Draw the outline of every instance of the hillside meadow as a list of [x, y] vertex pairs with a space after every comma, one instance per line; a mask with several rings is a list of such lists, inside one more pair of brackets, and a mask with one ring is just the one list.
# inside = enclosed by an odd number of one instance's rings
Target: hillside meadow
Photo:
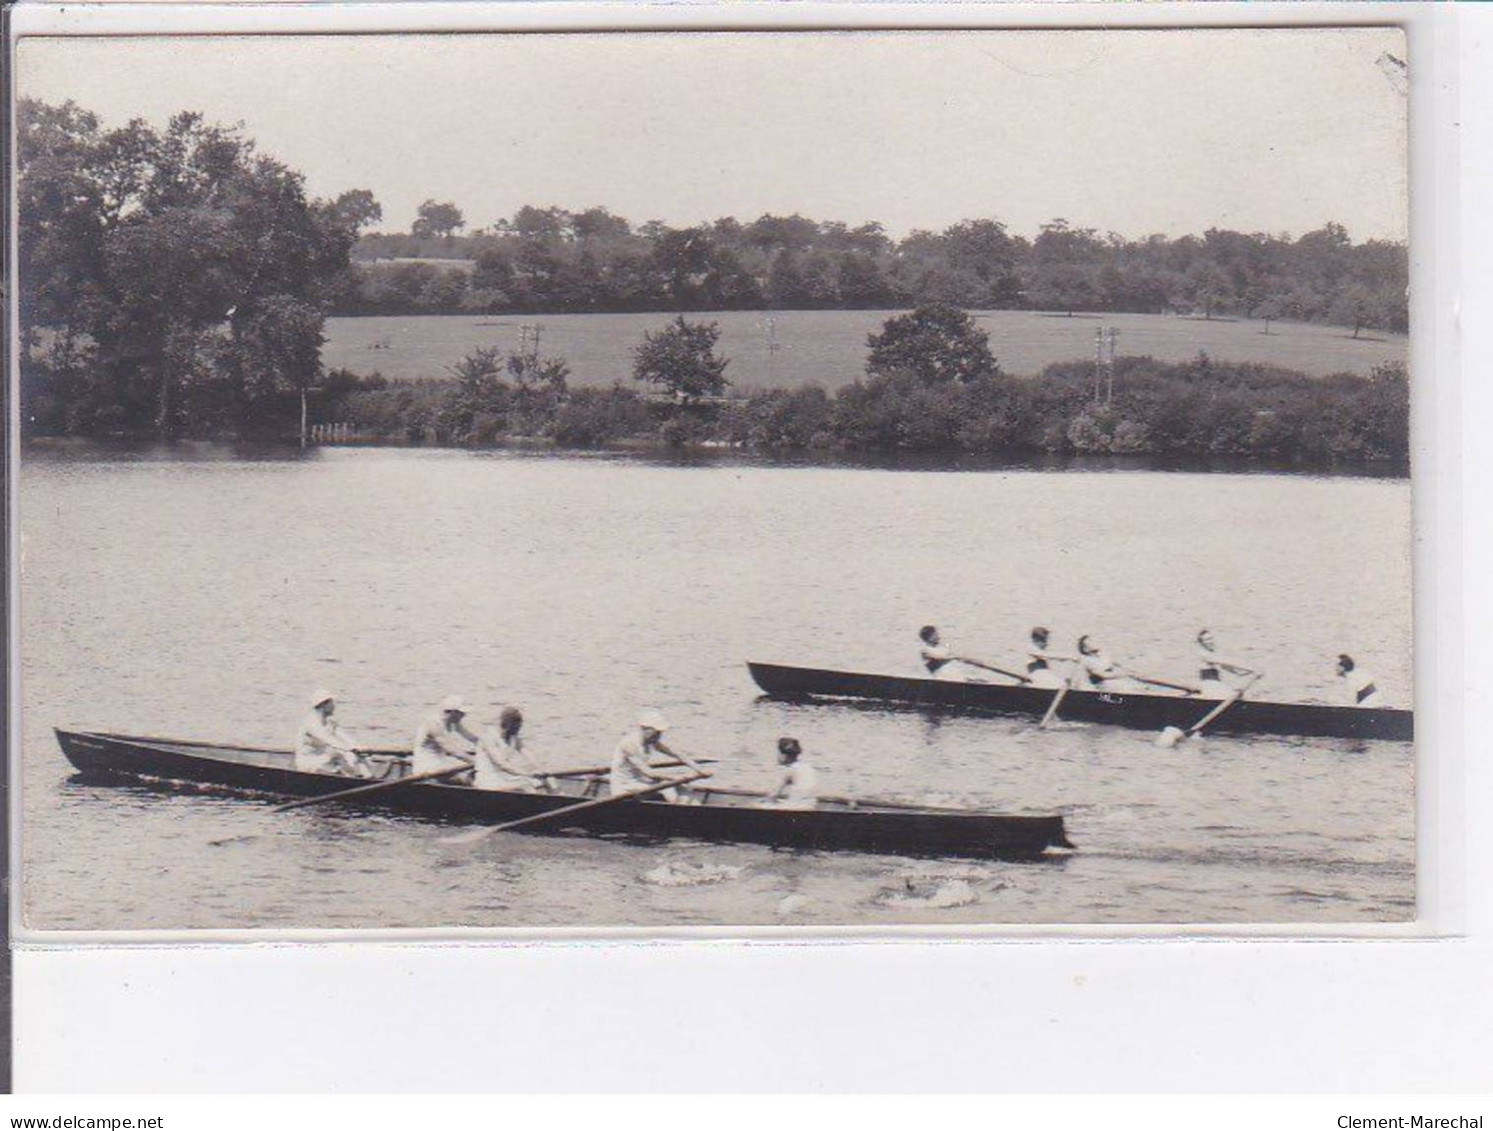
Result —
[[[1344, 327], [1275, 321], [1266, 335], [1264, 322], [1145, 314], [1057, 315], [1027, 311], [976, 312], [1002, 370], [1017, 375], [1034, 375], [1051, 363], [1093, 357], [1095, 329], [1113, 327], [1118, 330], [1117, 352], [1123, 356], [1150, 356], [1165, 362], [1187, 362], [1201, 351], [1218, 360], [1272, 364], [1317, 376], [1344, 371], [1366, 376], [1379, 363], [1407, 360], [1406, 336], [1366, 330], [1356, 339]], [[631, 352], [645, 331], [662, 327], [672, 316], [662, 313], [504, 316], [383, 316], [328, 319], [322, 356], [325, 366], [400, 380], [450, 377], [450, 367], [478, 346], [518, 349], [524, 325], [539, 326], [541, 353], [566, 359], [572, 386], [604, 386], [630, 378]], [[738, 391], [817, 384], [832, 391], [863, 376], [867, 339], [894, 311], [836, 311], [751, 312], [687, 315], [693, 320], [716, 321], [721, 329], [719, 352], [731, 360], [726, 374]]]

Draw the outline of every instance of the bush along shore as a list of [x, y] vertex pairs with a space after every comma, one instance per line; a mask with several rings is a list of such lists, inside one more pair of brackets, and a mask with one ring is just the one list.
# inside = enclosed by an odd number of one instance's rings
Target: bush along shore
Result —
[[635, 385], [570, 389], [562, 360], [480, 350], [463, 361], [450, 378], [393, 384], [334, 372], [331, 384], [339, 390], [322, 409], [361, 440], [482, 446], [539, 442], [572, 448], [716, 446], [773, 452], [868, 453], [903, 452], [1022, 459], [1036, 456], [1110, 454], [1196, 462], [1222, 457], [1313, 468], [1373, 463], [1408, 471], [1409, 384], [1403, 365], [1380, 366], [1368, 378], [1347, 373], [1321, 378], [1268, 366], [1215, 361], [1203, 354], [1184, 364], [1166, 364], [1147, 357], [1054, 364], [1035, 377], [1005, 375], [990, 356], [985, 336], [961, 310], [934, 306], [892, 319], [870, 339], [866, 377], [832, 394], [812, 385], [730, 396], [725, 363], [713, 355], [714, 327], [688, 324], [682, 317], [636, 350]]
[[[479, 347], [444, 375], [399, 383], [338, 369], [321, 376], [305, 401], [311, 441], [329, 434], [341, 442], [489, 447], [546, 445], [563, 448], [725, 448], [817, 456], [897, 453], [1019, 461], [1071, 456], [1116, 455], [1198, 466], [1213, 461], [1319, 469], [1376, 465], [1399, 475], [1409, 471], [1409, 388], [1403, 364], [1380, 365], [1367, 377], [1346, 373], [1320, 377], [1266, 365], [1215, 360], [1204, 354], [1178, 365], [1143, 356], [1059, 363], [1026, 378], [1003, 372], [990, 352], [987, 336], [962, 309], [936, 304], [890, 318], [869, 338], [865, 376], [831, 394], [814, 385], [733, 395], [715, 324], [677, 317], [665, 328], [647, 333], [633, 351], [632, 380], [609, 387], [571, 387], [564, 359]], [[293, 392], [261, 399], [249, 427], [216, 410], [220, 390], [208, 383], [183, 389], [179, 404], [182, 438], [284, 439], [299, 434], [304, 401]], [[27, 435], [130, 435], [128, 430], [67, 427], [66, 413], [31, 414]], [[38, 390], [28, 403], [45, 410], [48, 395]]]

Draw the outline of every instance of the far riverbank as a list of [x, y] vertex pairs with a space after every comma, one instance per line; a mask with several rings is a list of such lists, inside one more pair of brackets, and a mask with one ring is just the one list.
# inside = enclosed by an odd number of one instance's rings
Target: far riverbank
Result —
[[24, 461], [127, 463], [229, 461], [276, 462], [314, 461], [332, 452], [351, 455], [359, 451], [414, 450], [438, 454], [505, 455], [546, 459], [571, 459], [662, 467], [816, 469], [961, 473], [1039, 472], [1044, 473], [1150, 473], [1293, 476], [1404, 481], [1409, 477], [1409, 466], [1388, 461], [1346, 461], [1327, 469], [1225, 456], [1195, 459], [1143, 455], [1035, 453], [1022, 458], [917, 452], [766, 452], [722, 444], [701, 444], [680, 448], [647, 441], [621, 441], [587, 449], [566, 448], [542, 437], [513, 437], [483, 445], [454, 445], [391, 439], [357, 439], [309, 442], [304, 448], [294, 439], [203, 439], [162, 441], [146, 438], [39, 437], [22, 442], [21, 455]]

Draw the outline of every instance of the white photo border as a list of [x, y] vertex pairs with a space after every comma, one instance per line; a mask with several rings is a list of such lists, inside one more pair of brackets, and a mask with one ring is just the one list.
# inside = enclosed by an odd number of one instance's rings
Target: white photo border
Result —
[[[1469, 680], [1493, 664], [1486, 637], [1462, 628], [1492, 624], [1486, 581], [1493, 571], [1487, 524], [1464, 523], [1490, 473], [1490, 395], [1473, 377], [1493, 370], [1493, 345], [1473, 313], [1493, 311], [1489, 218], [1462, 202], [1493, 199], [1488, 122], [1493, 84], [1472, 61], [1493, 42], [1493, 18], [1484, 9], [1408, 4], [901, 5], [365, 4], [109, 4], [13, 8], [11, 34], [234, 34], [345, 32], [1399, 26], [1410, 36], [1410, 191], [1417, 762], [1417, 918], [1412, 924], [806, 929], [376, 931], [40, 932], [23, 928], [14, 901], [17, 1085], [30, 1090], [249, 1089], [466, 1090], [485, 1041], [503, 1053], [485, 1088], [624, 1089], [729, 1088], [744, 1064], [772, 1063], [760, 1086], [812, 1089], [902, 1086], [1136, 1090], [1180, 1084], [1221, 1090], [1439, 1087], [1493, 1058], [1493, 1039], [1472, 1024], [1490, 1000], [1489, 777], [1485, 755], [1489, 693]], [[357, 1054], [369, 1023], [418, 1032], [434, 998], [496, 1019], [488, 1031], [457, 1025], [468, 1044], [459, 1058], [421, 1059], [413, 1076], [390, 1081], [386, 1057]], [[10, 750], [18, 749], [16, 573], [10, 570]], [[813, 1055], [786, 1065], [770, 1044], [790, 1021], [834, 1039], [789, 1045]], [[1044, 1043], [1042, 1021], [1068, 1044], [1057, 1057], [1018, 1046]], [[516, 1048], [510, 1024], [522, 1017], [547, 1036]], [[595, 1067], [581, 1078], [555, 1068], [583, 1048]], [[16, 768], [11, 766], [11, 838], [20, 836]], [[273, 1028], [253, 1007], [270, 993], [277, 1001]], [[319, 1062], [284, 1055], [315, 1038]], [[878, 1041], [903, 1050], [895, 1064], [870, 1052]], [[12, 438], [8, 479], [12, 516], [18, 454]], [[564, 1058], [554, 1057], [557, 1026], [569, 1026]], [[698, 990], [675, 996], [676, 983], [709, 988], [707, 1009]], [[200, 1004], [219, 1002], [226, 1020], [214, 1023]], [[1198, 995], [1215, 1023], [1199, 1028]], [[784, 1007], [764, 1017], [763, 997]], [[11, 851], [13, 895], [20, 855]]]

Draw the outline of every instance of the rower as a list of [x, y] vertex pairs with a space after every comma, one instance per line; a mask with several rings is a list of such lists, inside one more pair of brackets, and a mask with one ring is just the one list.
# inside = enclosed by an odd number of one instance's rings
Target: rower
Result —
[[1078, 657], [1057, 655], [1048, 651], [1050, 632], [1046, 627], [1037, 626], [1031, 629], [1026, 672], [1032, 686], [1056, 689], [1066, 683], [1069, 673], [1059, 674], [1052, 665], [1060, 663], [1071, 664], [1078, 662]]
[[[662, 737], [669, 724], [659, 711], [647, 708], [639, 716], [637, 727], [623, 735], [613, 755], [609, 777], [609, 788], [612, 796], [636, 791], [668, 779], [667, 775], [657, 773], [650, 764], [654, 753], [678, 760], [694, 772], [705, 772], [692, 761], [672, 750], [663, 743]], [[654, 795], [671, 802], [679, 800], [679, 791], [671, 788]]]
[[[937, 628], [932, 625], [925, 625], [918, 632], [923, 645], [920, 651], [920, 658], [929, 675], [938, 678], [948, 678], [951, 667], [957, 664], [957, 660], [942, 642]], [[946, 673], [940, 677], [940, 672]]]
[[921, 641], [920, 658], [929, 675], [937, 679], [965, 681], [976, 677], [969, 671], [969, 667], [987, 668], [984, 664], [966, 657], [953, 654], [942, 642], [938, 629], [932, 625], [925, 625], [918, 631]]
[[1205, 698], [1228, 698], [1243, 689], [1232, 677], [1243, 679], [1259, 675], [1257, 671], [1237, 663], [1225, 660], [1217, 653], [1215, 641], [1210, 629], [1202, 628], [1195, 637], [1198, 648], [1200, 695]]
[[320, 688], [311, 696], [311, 710], [303, 720], [294, 746], [294, 768], [301, 772], [341, 774], [361, 778], [372, 778], [373, 771], [352, 740], [341, 729], [334, 717], [336, 703], [333, 693]]
[[[479, 738], [464, 726], [463, 720], [467, 712], [460, 696], [450, 695], [443, 700], [436, 711], [421, 723], [414, 738], [411, 774], [420, 774], [473, 766], [475, 749]], [[470, 784], [470, 774], [461, 774], [446, 780], [461, 784]]]
[[530, 793], [552, 791], [550, 780], [543, 775], [525, 749], [520, 732], [524, 721], [520, 709], [509, 705], [502, 710], [498, 725], [485, 728], [476, 747], [473, 785], [480, 789]]
[[1337, 676], [1345, 682], [1350, 694], [1352, 705], [1363, 707], [1379, 706], [1382, 702], [1382, 697], [1376, 685], [1375, 678], [1367, 671], [1358, 665], [1350, 655], [1345, 653], [1338, 655], [1336, 669]]
[[813, 766], [802, 760], [802, 746], [796, 738], [786, 737], [779, 738], [777, 760], [779, 765], [784, 767], [784, 774], [779, 786], [760, 803], [762, 807], [786, 809], [814, 809], [817, 805], [817, 774]]
[[1091, 639], [1090, 635], [1084, 635], [1077, 640], [1079, 662], [1091, 688], [1097, 690], [1102, 689], [1106, 683], [1126, 678], [1126, 673], [1103, 652]]

